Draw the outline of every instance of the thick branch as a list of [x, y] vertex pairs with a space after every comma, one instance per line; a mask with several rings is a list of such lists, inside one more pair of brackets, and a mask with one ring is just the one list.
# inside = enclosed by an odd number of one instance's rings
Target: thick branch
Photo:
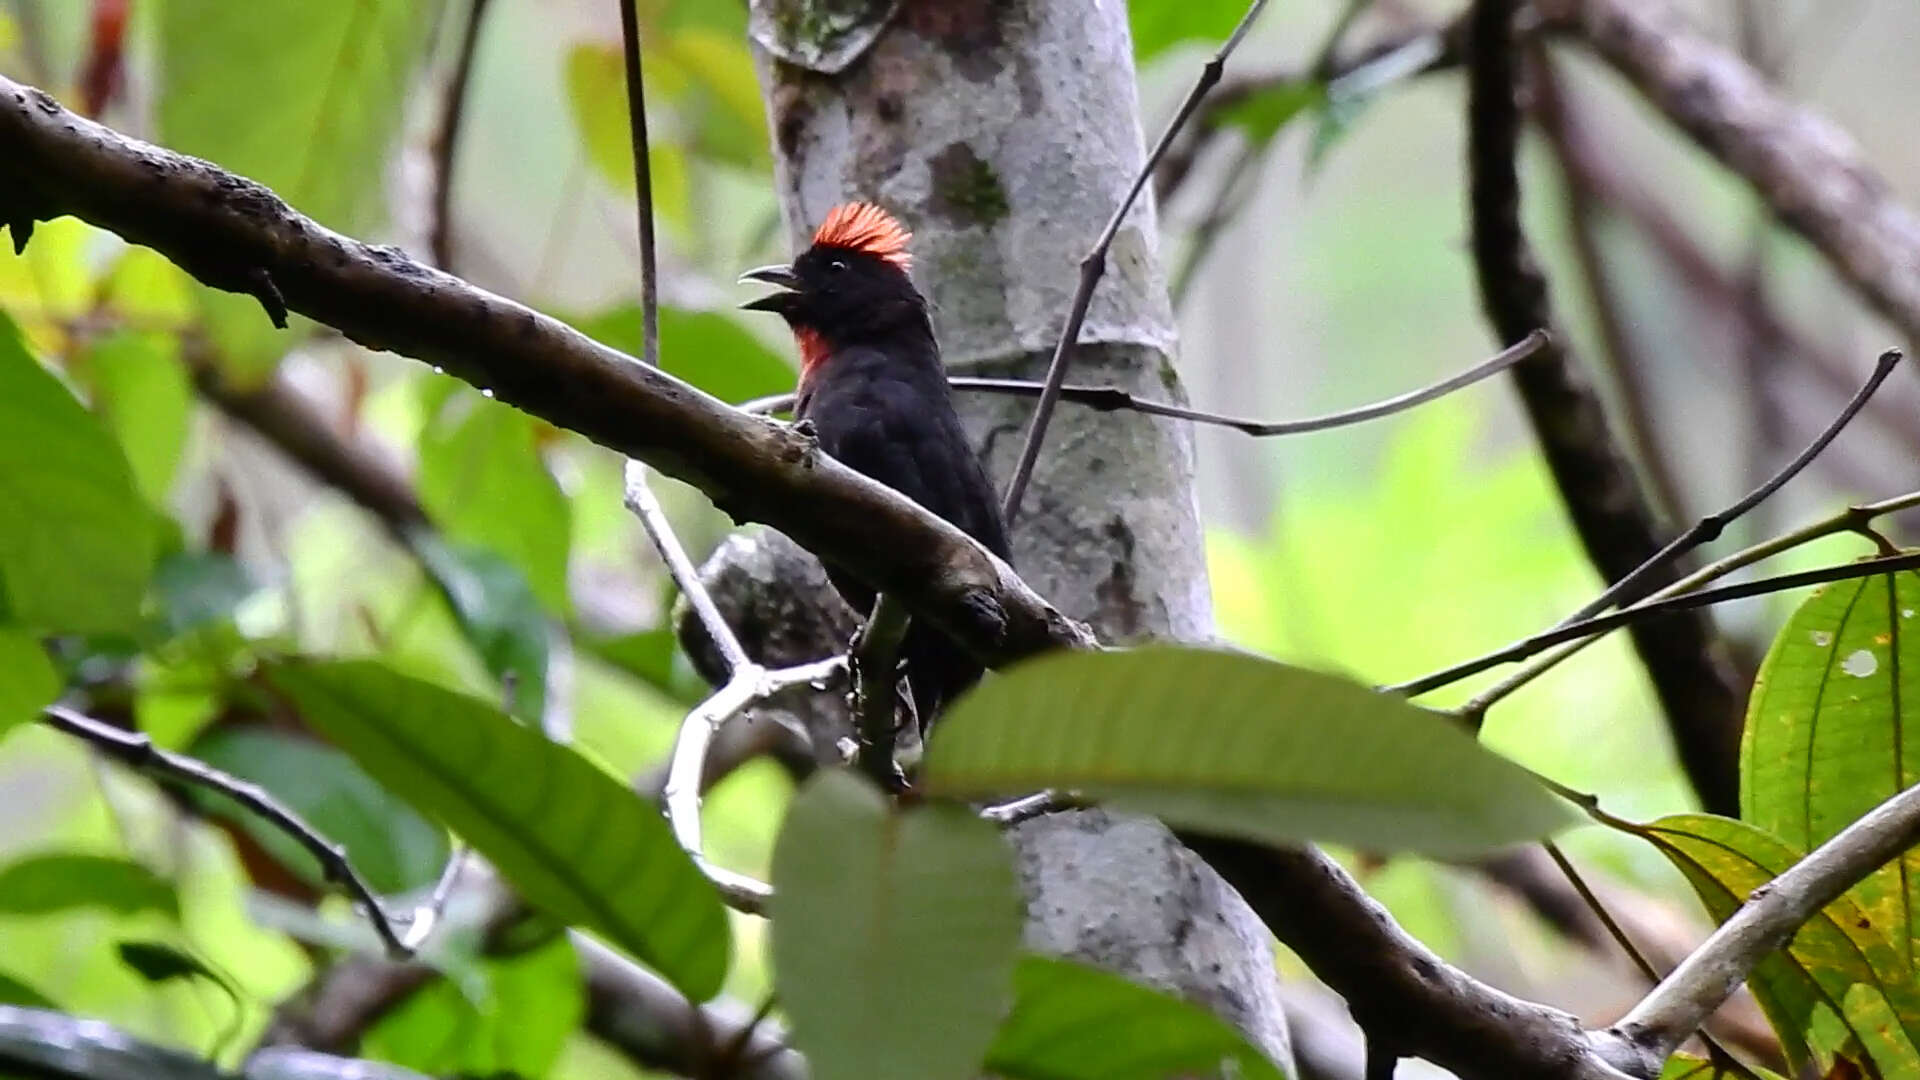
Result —
[[[1515, 159], [1521, 122], [1516, 90], [1519, 55], [1511, 27], [1517, 0], [1481, 0], [1474, 9], [1470, 38], [1470, 150], [1473, 247], [1484, 308], [1502, 342], [1511, 343], [1536, 327], [1553, 325], [1547, 284], [1530, 251], [1520, 221], [1520, 192]], [[1631, 467], [1617, 445], [1600, 402], [1559, 334], [1548, 348], [1514, 370], [1515, 383], [1573, 523], [1591, 560], [1609, 583], [1629, 574], [1662, 548], [1661, 529]], [[1737, 814], [1737, 699], [1732, 670], [1721, 654], [1708, 616], [1694, 615], [1635, 626], [1632, 640], [1663, 706], [1683, 766], [1704, 807], [1717, 813]], [[1670, 566], [1646, 583], [1656, 588], [1671, 583], [1678, 573]]]
[[533, 311], [424, 266], [394, 249], [369, 246], [332, 233], [291, 210], [268, 190], [206, 163], [138, 142], [64, 110], [46, 93], [0, 78], [0, 216], [20, 234], [30, 221], [70, 214], [156, 249], [212, 287], [256, 295], [277, 315], [279, 303], [337, 328], [367, 347], [394, 351], [432, 363], [527, 411], [693, 484], [736, 518], [766, 521], [934, 623], [994, 666], [1052, 647], [1083, 647], [1092, 641], [1085, 629], [1047, 605], [1007, 567], [952, 526], [820, 453], [810, 440], [780, 425], [746, 416], [697, 390]]
[[1449, 966], [1407, 933], [1339, 866], [1312, 848], [1271, 848], [1241, 841], [1183, 834], [1182, 840], [1230, 883], [1263, 919], [1329, 986], [1344, 997], [1364, 1031], [1392, 1032], [1397, 1052], [1421, 1057], [1465, 1076], [1576, 1080], [1658, 1072], [1611, 1039], [1588, 1035], [1572, 1015], [1506, 995]]

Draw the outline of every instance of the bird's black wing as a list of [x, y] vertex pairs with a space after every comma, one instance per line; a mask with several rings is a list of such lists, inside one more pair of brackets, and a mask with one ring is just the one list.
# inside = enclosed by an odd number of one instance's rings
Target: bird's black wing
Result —
[[[1003, 558], [1010, 558], [1010, 547], [995, 493], [955, 413], [942, 368], [894, 356], [881, 349], [855, 347], [835, 354], [809, 388], [798, 414], [812, 422], [823, 450], [844, 464], [899, 491], [957, 527]], [[943, 704], [978, 679], [981, 668], [936, 630], [916, 624], [903, 647], [923, 720], [931, 718]], [[850, 575], [829, 566], [829, 576], [844, 598], [864, 615], [870, 611], [874, 592]]]

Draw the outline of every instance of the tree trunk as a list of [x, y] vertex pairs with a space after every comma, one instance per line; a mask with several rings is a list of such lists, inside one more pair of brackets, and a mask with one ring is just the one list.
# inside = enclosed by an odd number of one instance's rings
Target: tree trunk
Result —
[[[832, 205], [854, 197], [878, 201], [914, 230], [915, 280], [933, 301], [935, 324], [948, 364], [995, 375], [1040, 378], [1077, 283], [1077, 266], [1140, 166], [1143, 153], [1126, 11], [1118, 0], [754, 0], [753, 31], [774, 139], [780, 196], [795, 251]], [[1156, 983], [1209, 1006], [1290, 1067], [1270, 935], [1239, 897], [1156, 823], [1091, 812], [1041, 817], [1014, 830], [1030, 905], [1028, 943]], [[1191, 432], [1175, 422], [1064, 406], [1057, 414], [1013, 537], [1015, 565], [1028, 582], [1069, 615], [1089, 621], [1107, 643], [1154, 637], [1204, 642], [1213, 632], [1194, 485]], [[1073, 382], [1115, 384], [1160, 399], [1182, 397], [1171, 357], [1175, 333], [1157, 258], [1153, 205], [1144, 196], [1118, 237], [1074, 356]], [[1005, 483], [1032, 412], [1031, 401], [976, 394], [960, 396], [961, 413], [994, 474]]]

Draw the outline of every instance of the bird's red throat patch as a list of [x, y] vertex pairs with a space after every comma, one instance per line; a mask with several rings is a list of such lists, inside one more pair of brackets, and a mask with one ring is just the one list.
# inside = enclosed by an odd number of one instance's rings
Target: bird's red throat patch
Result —
[[911, 258], [908, 249], [912, 234], [893, 216], [876, 204], [865, 202], [852, 202], [838, 206], [831, 210], [814, 235], [813, 242], [816, 246], [840, 247], [870, 255], [892, 264], [904, 272], [910, 270]]

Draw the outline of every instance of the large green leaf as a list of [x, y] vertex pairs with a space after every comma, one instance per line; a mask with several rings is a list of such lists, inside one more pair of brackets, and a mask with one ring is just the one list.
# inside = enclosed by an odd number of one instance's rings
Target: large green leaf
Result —
[[[1741, 758], [1743, 818], [1800, 850], [1812, 850], [1886, 799], [1920, 781], [1920, 625], [1913, 622], [1920, 605], [1920, 574], [1904, 572], [1829, 584], [1804, 601], [1773, 642], [1751, 697]], [[1920, 850], [1912, 851], [1860, 882], [1850, 893], [1878, 929], [1896, 942], [1903, 962], [1912, 971], [1920, 944]]]
[[[238, 4], [225, 0], [168, 0], [160, 8], [160, 63], [165, 92], [159, 93], [158, 139], [171, 148], [203, 157], [262, 183], [323, 225], [350, 234], [364, 234], [379, 220], [387, 155], [406, 112], [404, 105], [438, 0], [258, 0]], [[201, 289], [203, 308], [223, 362], [244, 375], [263, 372], [284, 348], [257, 303], [250, 298]]]
[[270, 683], [293, 699], [304, 719], [330, 737], [387, 787], [460, 834], [504, 873], [532, 903], [564, 921], [589, 928], [654, 967], [690, 997], [703, 1000], [716, 993], [726, 972], [731, 939], [719, 897], [675, 841], [659, 812], [571, 749], [552, 743], [488, 703], [401, 675], [372, 662], [286, 663], [269, 671]]
[[[1915, 1036], [1920, 1033], [1920, 987], [1906, 973], [1905, 962], [1883, 932], [1850, 896], [1842, 896], [1799, 930], [1785, 950], [1762, 961], [1748, 983], [1773, 1024], [1791, 1061], [1797, 1065], [1840, 1048], [1818, 1035], [1818, 1015], [1829, 1028], [1835, 1018], [1844, 1018], [1846, 1028], [1869, 1049], [1886, 1076], [1920, 1077], [1920, 1058], [1914, 1055]], [[1723, 922], [1757, 889], [1796, 863], [1802, 853], [1754, 825], [1708, 815], [1673, 815], [1652, 823], [1641, 831], [1687, 878], [1713, 918]]]
[[1135, 650], [1054, 654], [987, 681], [957, 704], [934, 731], [926, 756], [923, 785], [927, 793], [969, 799], [1061, 788], [1192, 829], [1262, 841], [1329, 840], [1372, 850], [1459, 856], [1541, 837], [1572, 820], [1571, 812], [1525, 771], [1485, 749], [1444, 717], [1336, 677], [1241, 654], [1182, 647], [1154, 646]]
[[[407, 803], [374, 780], [346, 754], [300, 735], [263, 727], [229, 726], [211, 730], [191, 744], [189, 753], [215, 767], [265, 788], [276, 800], [299, 814], [323, 836], [344, 847], [353, 866], [378, 891], [392, 893], [423, 887], [434, 882], [450, 850], [445, 831], [422, 818]], [[323, 882], [322, 868], [303, 847], [280, 830], [222, 796], [196, 791], [195, 800], [240, 827], [278, 861], [311, 885]]]
[[0, 737], [14, 727], [32, 720], [60, 693], [60, 680], [41, 644], [32, 635], [0, 626]]
[[[663, 307], [660, 312], [661, 368], [723, 400], [733, 403], [793, 390], [795, 369], [744, 329], [734, 317], [722, 313]], [[581, 331], [610, 346], [637, 356], [642, 352], [642, 315], [638, 305], [622, 305], [590, 317], [569, 320]]]
[[1056, 957], [1023, 955], [1015, 972], [1015, 1005], [986, 1057], [987, 1070], [1008, 1080], [1161, 1080], [1173, 1076], [1226, 1075], [1248, 1080], [1279, 1080], [1283, 1073], [1228, 1023], [1199, 1007], [1109, 973]]
[[550, 648], [548, 622], [525, 577], [517, 567], [488, 550], [467, 545], [448, 544], [433, 534], [414, 537], [413, 545], [424, 567], [447, 601], [469, 643], [494, 676], [512, 684], [512, 713], [527, 723], [538, 723], [544, 710]]
[[90, 344], [82, 361], [92, 389], [94, 407], [119, 440], [144, 495], [157, 505], [166, 499], [185, 448], [193, 402], [193, 389], [178, 355], [178, 337], [156, 332], [119, 332]]
[[493, 551], [520, 570], [534, 594], [550, 612], [568, 611], [567, 568], [571, 539], [571, 516], [566, 500], [540, 456], [535, 437], [535, 420], [522, 412], [475, 394], [459, 393], [439, 409], [420, 437], [419, 493], [429, 513], [449, 539]]
[[12, 914], [43, 914], [93, 906], [126, 915], [152, 910], [173, 918], [179, 917], [179, 901], [174, 887], [145, 866], [122, 858], [74, 853], [59, 853], [28, 857], [0, 869], [0, 911]]
[[16, 325], [0, 312], [0, 621], [38, 630], [111, 632], [133, 628], [155, 555], [154, 523], [118, 444], [93, 415], [27, 352]]
[[975, 1075], [1008, 1004], [1023, 914], [1009, 849], [995, 829], [957, 805], [934, 804], [892, 812], [878, 790], [850, 772], [831, 771], [820, 774], [795, 796], [774, 849], [771, 945], [776, 991], [817, 1080], [864, 1080], [871, 1077], [913, 1077], [917, 1080], [964, 1080]]

